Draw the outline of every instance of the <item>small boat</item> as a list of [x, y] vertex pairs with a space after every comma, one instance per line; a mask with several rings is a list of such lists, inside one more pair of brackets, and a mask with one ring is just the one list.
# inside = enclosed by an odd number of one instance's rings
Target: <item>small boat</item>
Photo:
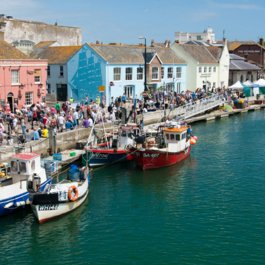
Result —
[[43, 190], [52, 180], [52, 178], [47, 176], [45, 169], [41, 165], [40, 159], [40, 155], [35, 153], [19, 153], [12, 156], [10, 164], [10, 168], [2, 167], [2, 175], [0, 183], [0, 216], [8, 214], [19, 208], [29, 204], [29, 194], [27, 190], [27, 180], [35, 174], [39, 176], [39, 190]]
[[136, 149], [135, 154], [135, 159], [137, 164], [140, 168], [144, 170], [149, 169], [155, 169], [168, 166], [174, 165], [187, 158], [190, 154], [191, 149], [190, 136], [187, 132], [189, 127], [176, 122], [167, 122], [162, 126], [160, 126], [156, 136], [147, 137], [141, 146]]
[[84, 148], [88, 151], [88, 158], [83, 156], [84, 160], [88, 159], [89, 167], [93, 167], [125, 161], [129, 161], [134, 159], [133, 154], [134, 148], [133, 150], [134, 142], [135, 137], [140, 134], [140, 129], [138, 125], [133, 123], [129, 124], [123, 125], [119, 127], [117, 132], [107, 136], [105, 142], [98, 145], [88, 145]]
[[88, 167], [78, 168], [76, 165], [72, 164], [69, 170], [69, 177], [58, 183], [54, 184], [49, 184], [43, 192], [38, 189], [39, 183], [39, 179], [37, 175], [33, 176], [28, 182], [28, 190], [30, 193], [30, 197], [31, 205], [33, 212], [40, 223], [43, 223], [49, 220], [60, 216], [72, 211], [81, 205], [86, 199], [89, 192], [90, 175]]

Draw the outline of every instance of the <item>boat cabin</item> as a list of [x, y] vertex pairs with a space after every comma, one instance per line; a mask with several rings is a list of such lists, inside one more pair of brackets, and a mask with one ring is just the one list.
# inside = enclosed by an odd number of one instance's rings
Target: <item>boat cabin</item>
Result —
[[129, 123], [120, 127], [118, 139], [119, 147], [121, 147], [123, 148], [129, 145], [134, 145], [134, 141], [136, 137], [140, 135], [140, 129], [138, 125], [133, 123]]
[[187, 131], [188, 127], [186, 126], [182, 126], [178, 125], [180, 126], [170, 127], [165, 127], [163, 130], [163, 136], [165, 143], [167, 146], [169, 151], [176, 151], [185, 149], [187, 140]]
[[20, 181], [23, 176], [26, 180], [30, 175], [31, 177], [34, 173], [38, 174], [41, 168], [40, 157], [40, 155], [35, 153], [19, 153], [12, 156], [10, 164], [11, 168], [10, 169], [10, 175], [11, 175], [13, 179], [13, 183]]

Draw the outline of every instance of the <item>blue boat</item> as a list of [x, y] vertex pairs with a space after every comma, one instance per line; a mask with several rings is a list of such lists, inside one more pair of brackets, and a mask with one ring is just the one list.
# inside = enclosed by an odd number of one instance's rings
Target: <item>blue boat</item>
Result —
[[29, 194], [27, 190], [27, 182], [29, 178], [33, 176], [38, 177], [39, 181], [36, 188], [40, 191], [44, 190], [46, 186], [52, 182], [52, 178], [46, 176], [46, 170], [41, 166], [40, 155], [35, 153], [20, 153], [12, 156], [10, 166], [10, 171], [7, 175], [0, 178], [0, 216], [12, 213], [19, 208], [22, 207], [30, 203], [29, 198]]

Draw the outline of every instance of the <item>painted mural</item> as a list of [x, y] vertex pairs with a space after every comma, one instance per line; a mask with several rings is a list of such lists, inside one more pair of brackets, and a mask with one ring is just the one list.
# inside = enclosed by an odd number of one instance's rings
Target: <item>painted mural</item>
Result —
[[105, 61], [96, 55], [94, 51], [92, 50], [86, 44], [69, 60], [68, 65], [69, 73], [68, 77], [69, 91], [68, 90], [69, 95], [73, 97], [75, 101], [84, 101], [88, 95], [89, 100], [95, 100], [98, 95], [99, 97], [98, 87], [105, 84]]

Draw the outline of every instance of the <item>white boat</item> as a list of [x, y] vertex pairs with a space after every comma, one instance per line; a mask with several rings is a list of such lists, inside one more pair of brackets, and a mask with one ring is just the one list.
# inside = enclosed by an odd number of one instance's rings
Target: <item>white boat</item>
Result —
[[69, 178], [62, 181], [58, 183], [48, 185], [44, 192], [39, 192], [37, 188], [38, 187], [39, 179], [35, 176], [29, 180], [28, 187], [30, 194], [31, 205], [33, 212], [40, 223], [43, 223], [49, 220], [67, 213], [74, 210], [82, 204], [85, 200], [89, 192], [90, 175], [88, 167], [84, 167], [79, 169], [74, 165], [70, 165], [70, 171]]
[[11, 159], [10, 166], [10, 171], [7, 172], [6, 175], [1, 178], [0, 185], [0, 216], [8, 214], [19, 208], [24, 206], [29, 203], [29, 194], [27, 190], [27, 180], [34, 175], [39, 176], [39, 185], [38, 187], [40, 191], [44, 190], [45, 186], [52, 182], [52, 177], [47, 177], [45, 169], [41, 165], [40, 159], [40, 155], [35, 153], [19, 153], [13, 155]]

